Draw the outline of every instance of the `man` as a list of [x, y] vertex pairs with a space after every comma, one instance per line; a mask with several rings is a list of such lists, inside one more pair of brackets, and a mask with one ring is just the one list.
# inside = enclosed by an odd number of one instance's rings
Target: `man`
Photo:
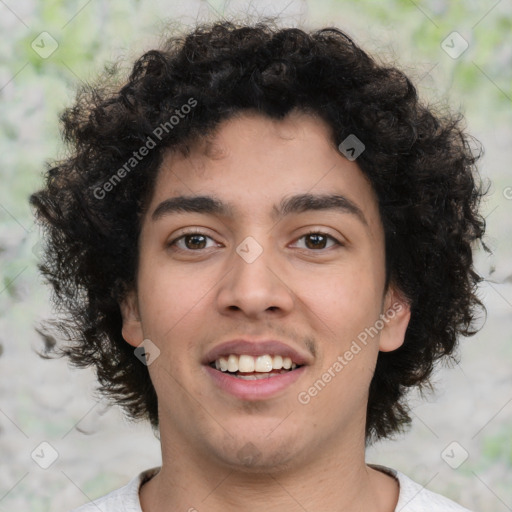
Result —
[[472, 246], [483, 237], [484, 224], [478, 210], [482, 192], [475, 178], [475, 157], [456, 117], [440, 117], [421, 104], [410, 81], [396, 68], [379, 65], [338, 29], [326, 29], [311, 33], [264, 24], [249, 26], [219, 23], [196, 30], [140, 57], [122, 88], [99, 87], [82, 91], [75, 105], [63, 114], [64, 134], [73, 147], [69, 156], [49, 170], [45, 188], [31, 197], [39, 218], [47, 230], [48, 249], [41, 269], [54, 288], [55, 302], [69, 312], [60, 325], [74, 341], [59, 350], [78, 366], [95, 365], [102, 391], [114, 397], [131, 418], [147, 418], [160, 435], [163, 465], [138, 475], [127, 486], [81, 508], [79, 512], [132, 510], [141, 512], [258, 510], [403, 512], [467, 510], [417, 484], [396, 470], [365, 464], [365, 446], [402, 430], [410, 421], [404, 394], [414, 386], [426, 386], [436, 360], [453, 353], [459, 335], [472, 334], [472, 321], [481, 306], [474, 292], [480, 279], [472, 267]]

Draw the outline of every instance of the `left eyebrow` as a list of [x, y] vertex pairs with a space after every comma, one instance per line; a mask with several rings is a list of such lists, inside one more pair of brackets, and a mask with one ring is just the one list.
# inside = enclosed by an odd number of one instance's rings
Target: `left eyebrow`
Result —
[[287, 215], [295, 213], [300, 213], [311, 210], [317, 211], [330, 210], [336, 210], [342, 213], [348, 213], [354, 215], [364, 224], [368, 227], [368, 223], [362, 211], [353, 201], [342, 195], [336, 194], [314, 194], [303, 194], [295, 195], [287, 199], [283, 199], [278, 207], [273, 206], [273, 213], [276, 218], [281, 218]]

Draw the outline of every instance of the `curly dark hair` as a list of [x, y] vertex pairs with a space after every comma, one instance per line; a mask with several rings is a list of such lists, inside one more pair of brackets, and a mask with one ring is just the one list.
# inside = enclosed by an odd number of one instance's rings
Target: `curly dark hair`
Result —
[[[238, 112], [249, 109], [273, 119], [281, 119], [294, 109], [320, 116], [331, 129], [335, 145], [354, 133], [366, 147], [356, 161], [376, 192], [385, 233], [387, 287], [391, 282], [409, 301], [412, 315], [403, 346], [391, 353], [380, 352], [370, 389], [367, 411], [366, 438], [368, 443], [403, 430], [411, 421], [405, 394], [413, 387], [428, 388], [435, 363], [445, 356], [453, 357], [459, 336], [475, 334], [475, 322], [483, 308], [476, 294], [480, 277], [473, 268], [473, 248], [482, 238], [486, 226], [478, 208], [485, 192], [475, 169], [481, 151], [464, 127], [461, 115], [444, 110], [440, 113], [422, 103], [410, 79], [395, 67], [376, 62], [337, 27], [308, 32], [295, 28], [279, 28], [274, 20], [266, 19], [250, 26], [227, 21], [198, 26], [190, 32], [172, 36], [160, 49], [147, 52], [137, 60], [128, 78], [120, 84], [118, 70], [112, 66], [95, 86], [82, 86], [75, 104], [62, 113], [63, 137], [68, 144], [69, 156], [48, 166], [44, 188], [29, 198], [44, 229], [46, 248], [39, 268], [53, 288], [53, 301], [63, 316], [51, 324], [66, 341], [54, 351], [78, 367], [95, 366], [101, 392], [122, 406], [132, 419], [148, 419], [154, 428], [158, 427], [157, 397], [146, 367], [134, 355], [134, 350], [121, 336], [122, 320], [119, 303], [134, 286], [138, 260], [137, 247], [141, 219], [150, 200], [164, 150], [172, 148], [184, 151], [193, 143], [214, 132], [219, 123]], [[128, 169], [125, 163], [151, 139], [155, 147]], [[174, 124], [169, 120], [195, 101], [181, 122]]]

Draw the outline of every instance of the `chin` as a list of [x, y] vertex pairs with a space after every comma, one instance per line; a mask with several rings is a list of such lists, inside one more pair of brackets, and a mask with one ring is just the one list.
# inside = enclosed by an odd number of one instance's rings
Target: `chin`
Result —
[[274, 440], [262, 436], [257, 440], [229, 439], [228, 447], [214, 450], [222, 463], [231, 469], [244, 472], [253, 473], [278, 473], [289, 469], [297, 458], [298, 453], [297, 444], [291, 440], [288, 442], [281, 441], [278, 445]]

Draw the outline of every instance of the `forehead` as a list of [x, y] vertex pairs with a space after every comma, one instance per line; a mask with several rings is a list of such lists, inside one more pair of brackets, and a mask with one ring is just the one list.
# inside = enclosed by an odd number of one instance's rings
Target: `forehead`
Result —
[[337, 194], [345, 197], [359, 208], [370, 223], [380, 224], [376, 197], [370, 183], [355, 162], [348, 161], [337, 149], [329, 127], [325, 122], [308, 114], [295, 112], [282, 120], [274, 120], [258, 114], [243, 113], [221, 123], [214, 134], [192, 146], [187, 156], [175, 151], [166, 153], [158, 174], [154, 193], [149, 209], [149, 215], [166, 199], [179, 196], [213, 196], [232, 206], [229, 213], [238, 217], [266, 215], [275, 217], [277, 205], [282, 204], [284, 198], [298, 195], [311, 194], [322, 196]]

